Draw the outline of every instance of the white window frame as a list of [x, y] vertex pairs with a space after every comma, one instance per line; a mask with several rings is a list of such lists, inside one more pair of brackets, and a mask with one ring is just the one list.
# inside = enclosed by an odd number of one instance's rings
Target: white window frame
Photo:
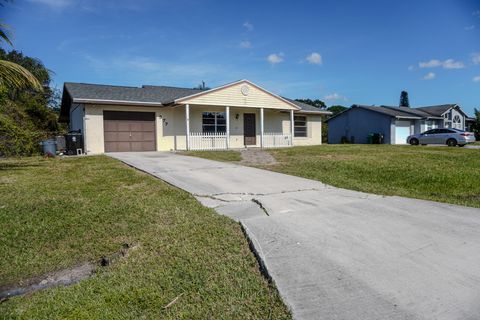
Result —
[[[226, 123], [227, 119], [226, 118], [226, 112], [214, 111], [203, 111], [202, 114], [202, 133], [226, 133], [226, 127], [227, 127]], [[209, 113], [214, 115], [213, 120], [214, 118], [214, 123], [212, 124], [204, 124], [204, 119], [205, 119], [204, 115]], [[225, 124], [218, 124], [218, 119], [220, 114], [223, 114], [223, 119], [225, 120]], [[204, 128], [206, 126], [212, 126], [214, 127], [214, 131], [205, 131]], [[219, 132], [219, 127], [224, 127], [224, 130], [220, 131]]]
[[[299, 138], [307, 138], [308, 136], [308, 124], [307, 117], [305, 116], [299, 115], [295, 115], [294, 118], [294, 137]], [[305, 128], [304, 134], [303, 132], [302, 135], [298, 135], [297, 131], [296, 129], [299, 128]], [[304, 125], [297, 125], [297, 121], [302, 122], [304, 122]]]
[[[458, 114], [454, 116], [452, 120], [452, 128], [461, 129], [462, 127], [462, 120], [460, 116], [460, 114], [459, 116]], [[455, 121], [456, 118], [458, 118], [458, 122]]]

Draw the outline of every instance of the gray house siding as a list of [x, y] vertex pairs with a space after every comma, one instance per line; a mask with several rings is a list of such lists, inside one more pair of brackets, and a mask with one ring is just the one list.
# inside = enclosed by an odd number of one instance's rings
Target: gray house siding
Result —
[[367, 136], [371, 133], [380, 133], [384, 135], [384, 143], [389, 144], [391, 143], [392, 129], [394, 130], [391, 117], [372, 111], [357, 108], [353, 108], [335, 117], [328, 121], [328, 143], [333, 144], [341, 143], [342, 137], [346, 137], [350, 142], [363, 144], [367, 142]]
[[84, 129], [84, 113], [85, 115], [84, 109], [85, 109], [83, 104], [77, 104], [72, 106], [70, 110], [70, 117], [69, 130], [72, 131], [76, 131], [80, 130], [80, 131], [83, 135]]

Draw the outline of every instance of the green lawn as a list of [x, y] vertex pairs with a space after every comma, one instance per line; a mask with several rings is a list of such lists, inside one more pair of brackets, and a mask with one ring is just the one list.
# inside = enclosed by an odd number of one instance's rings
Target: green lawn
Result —
[[232, 150], [229, 150], [225, 151], [186, 151], [180, 152], [180, 154], [190, 156], [194, 156], [212, 160], [223, 161], [241, 161], [242, 159], [240, 152]]
[[[47, 289], [0, 303], [0, 319], [144, 319], [148, 318], [163, 319], [289, 319], [290, 315], [280, 299], [276, 290], [263, 277], [238, 224], [202, 206], [190, 195], [107, 157], [84, 157], [64, 159], [25, 158], [0, 161], [0, 286], [25, 283], [27, 279], [87, 261], [97, 261], [101, 256], [118, 251], [123, 243], [135, 244], [138, 248], [107, 267], [99, 267], [95, 275], [72, 286]], [[180, 295], [178, 301], [168, 308], [163, 307]]]
[[[431, 200], [475, 207], [480, 207], [480, 149], [437, 147], [407, 146], [375, 145], [321, 145], [323, 146], [300, 147], [266, 150], [276, 158], [278, 164], [271, 166], [264, 166], [263, 168], [297, 176], [318, 180], [330, 185], [360, 191], [385, 195], [394, 195]], [[220, 153], [209, 153], [209, 159]]]

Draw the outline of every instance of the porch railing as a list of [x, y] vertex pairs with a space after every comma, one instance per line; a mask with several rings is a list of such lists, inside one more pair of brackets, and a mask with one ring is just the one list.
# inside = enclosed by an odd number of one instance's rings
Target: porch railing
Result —
[[291, 136], [290, 134], [276, 133], [264, 133], [264, 148], [286, 147], [292, 146], [292, 141]]
[[190, 133], [190, 137], [189, 142], [190, 150], [214, 150], [227, 149], [227, 138], [226, 133]]

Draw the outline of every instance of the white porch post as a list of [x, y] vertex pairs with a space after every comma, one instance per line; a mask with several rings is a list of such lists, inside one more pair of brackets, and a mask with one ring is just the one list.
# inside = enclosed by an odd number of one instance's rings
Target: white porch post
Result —
[[230, 107], [228, 106], [225, 107], [226, 121], [226, 148], [229, 149], [230, 143]]
[[189, 150], [190, 148], [190, 111], [189, 104], [186, 104], [185, 107], [185, 112], [186, 130], [186, 150]]
[[294, 110], [290, 110], [290, 130], [291, 140], [291, 144], [293, 147], [294, 130]]
[[262, 149], [264, 146], [264, 108], [260, 108], [260, 145]]

